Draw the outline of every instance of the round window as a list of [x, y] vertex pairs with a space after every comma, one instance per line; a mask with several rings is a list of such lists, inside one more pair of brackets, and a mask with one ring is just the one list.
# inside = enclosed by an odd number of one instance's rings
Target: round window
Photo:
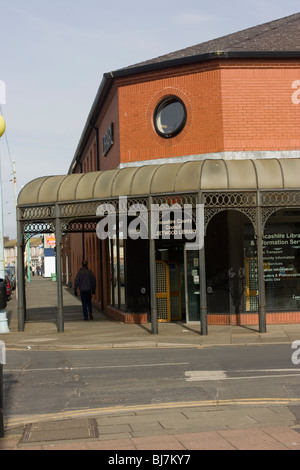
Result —
[[163, 137], [168, 138], [173, 137], [180, 133], [184, 126], [186, 122], [186, 109], [183, 102], [178, 98], [174, 96], [170, 96], [163, 99], [157, 106], [154, 113], [154, 122], [155, 128], [158, 134]]

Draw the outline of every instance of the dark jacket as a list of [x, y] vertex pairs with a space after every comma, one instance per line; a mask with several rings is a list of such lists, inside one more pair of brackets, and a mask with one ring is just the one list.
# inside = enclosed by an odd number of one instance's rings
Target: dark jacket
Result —
[[96, 280], [94, 275], [92, 271], [91, 271], [86, 267], [82, 267], [78, 272], [75, 279], [74, 286], [74, 287], [75, 292], [79, 286], [79, 291], [95, 291], [96, 287]]

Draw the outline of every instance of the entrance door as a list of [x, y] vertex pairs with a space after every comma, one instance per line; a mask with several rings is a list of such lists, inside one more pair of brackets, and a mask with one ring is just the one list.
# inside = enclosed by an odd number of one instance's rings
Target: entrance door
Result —
[[180, 265], [176, 262], [168, 261], [167, 263], [169, 267], [170, 287], [170, 299], [171, 317], [171, 321], [181, 320], [182, 315], [181, 314], [181, 292], [180, 269]]
[[170, 289], [169, 268], [168, 264], [164, 261], [158, 260], [156, 263], [156, 295], [157, 313], [157, 317], [159, 322], [170, 322], [171, 317], [170, 298]]
[[200, 321], [200, 283], [199, 260], [199, 250], [185, 250], [185, 287], [186, 309], [186, 321], [189, 322], [196, 321]]
[[160, 322], [168, 322], [177, 320], [181, 320], [181, 292], [180, 271], [180, 267], [178, 263], [174, 261], [166, 261], [158, 260], [156, 263], [156, 297], [158, 320]]

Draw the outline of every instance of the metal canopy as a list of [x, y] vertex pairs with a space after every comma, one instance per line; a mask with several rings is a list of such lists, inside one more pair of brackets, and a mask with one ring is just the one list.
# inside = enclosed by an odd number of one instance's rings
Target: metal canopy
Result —
[[[120, 213], [119, 196], [127, 196], [129, 205], [133, 202], [140, 202], [148, 206], [149, 228], [151, 224], [151, 204], [167, 203], [172, 206], [173, 200], [182, 204], [204, 204], [204, 230], [212, 218], [222, 210], [239, 210], [252, 222], [257, 240], [258, 300], [259, 332], [266, 332], [266, 305], [264, 279], [263, 248], [263, 237], [264, 227], [270, 215], [281, 209], [300, 209], [300, 158], [288, 159], [279, 159], [235, 160], [213, 159], [180, 163], [171, 163], [76, 174], [43, 177], [33, 180], [24, 187], [19, 194], [17, 210], [18, 244], [18, 308], [19, 330], [23, 332], [26, 316], [26, 306], [24, 276], [24, 248], [28, 235], [49, 232], [54, 232], [56, 237], [56, 260], [58, 297], [57, 316], [57, 331], [64, 331], [62, 288], [61, 248], [62, 234], [74, 231], [95, 231], [95, 225], [99, 219], [96, 214], [99, 203], [109, 201]], [[205, 268], [205, 249], [204, 244], [199, 251], [201, 300], [200, 313], [201, 334], [207, 334], [206, 277]], [[155, 240], [150, 240], [149, 256], [150, 264], [151, 320], [153, 333], [157, 333], [155, 254]], [[177, 195], [181, 197], [168, 197]]]
[[294, 159], [226, 160], [222, 159], [216, 160], [194, 161], [137, 167], [129, 167], [121, 169], [57, 176], [51, 176], [38, 178], [28, 183], [21, 191], [18, 198], [18, 207], [39, 204], [49, 204], [67, 201], [94, 200], [122, 196], [132, 197], [142, 195], [150, 195], [162, 193], [191, 192], [213, 190], [282, 189], [299, 189], [300, 158]]

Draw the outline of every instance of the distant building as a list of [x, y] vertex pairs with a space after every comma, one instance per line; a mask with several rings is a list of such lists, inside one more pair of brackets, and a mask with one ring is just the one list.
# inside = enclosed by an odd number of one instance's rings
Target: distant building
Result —
[[[28, 250], [28, 243], [26, 244], [26, 248], [24, 252], [24, 262], [25, 266], [28, 266], [28, 258], [30, 259], [29, 264], [34, 273], [38, 271], [41, 272], [44, 264], [44, 245], [42, 237], [32, 237], [29, 242], [29, 253]], [[17, 266], [17, 240], [15, 239], [9, 240], [7, 237], [4, 243], [4, 248], [5, 266]]]
[[4, 253], [5, 265], [8, 266], [16, 266], [17, 264], [17, 239], [9, 240], [9, 237], [5, 237], [4, 242]]

